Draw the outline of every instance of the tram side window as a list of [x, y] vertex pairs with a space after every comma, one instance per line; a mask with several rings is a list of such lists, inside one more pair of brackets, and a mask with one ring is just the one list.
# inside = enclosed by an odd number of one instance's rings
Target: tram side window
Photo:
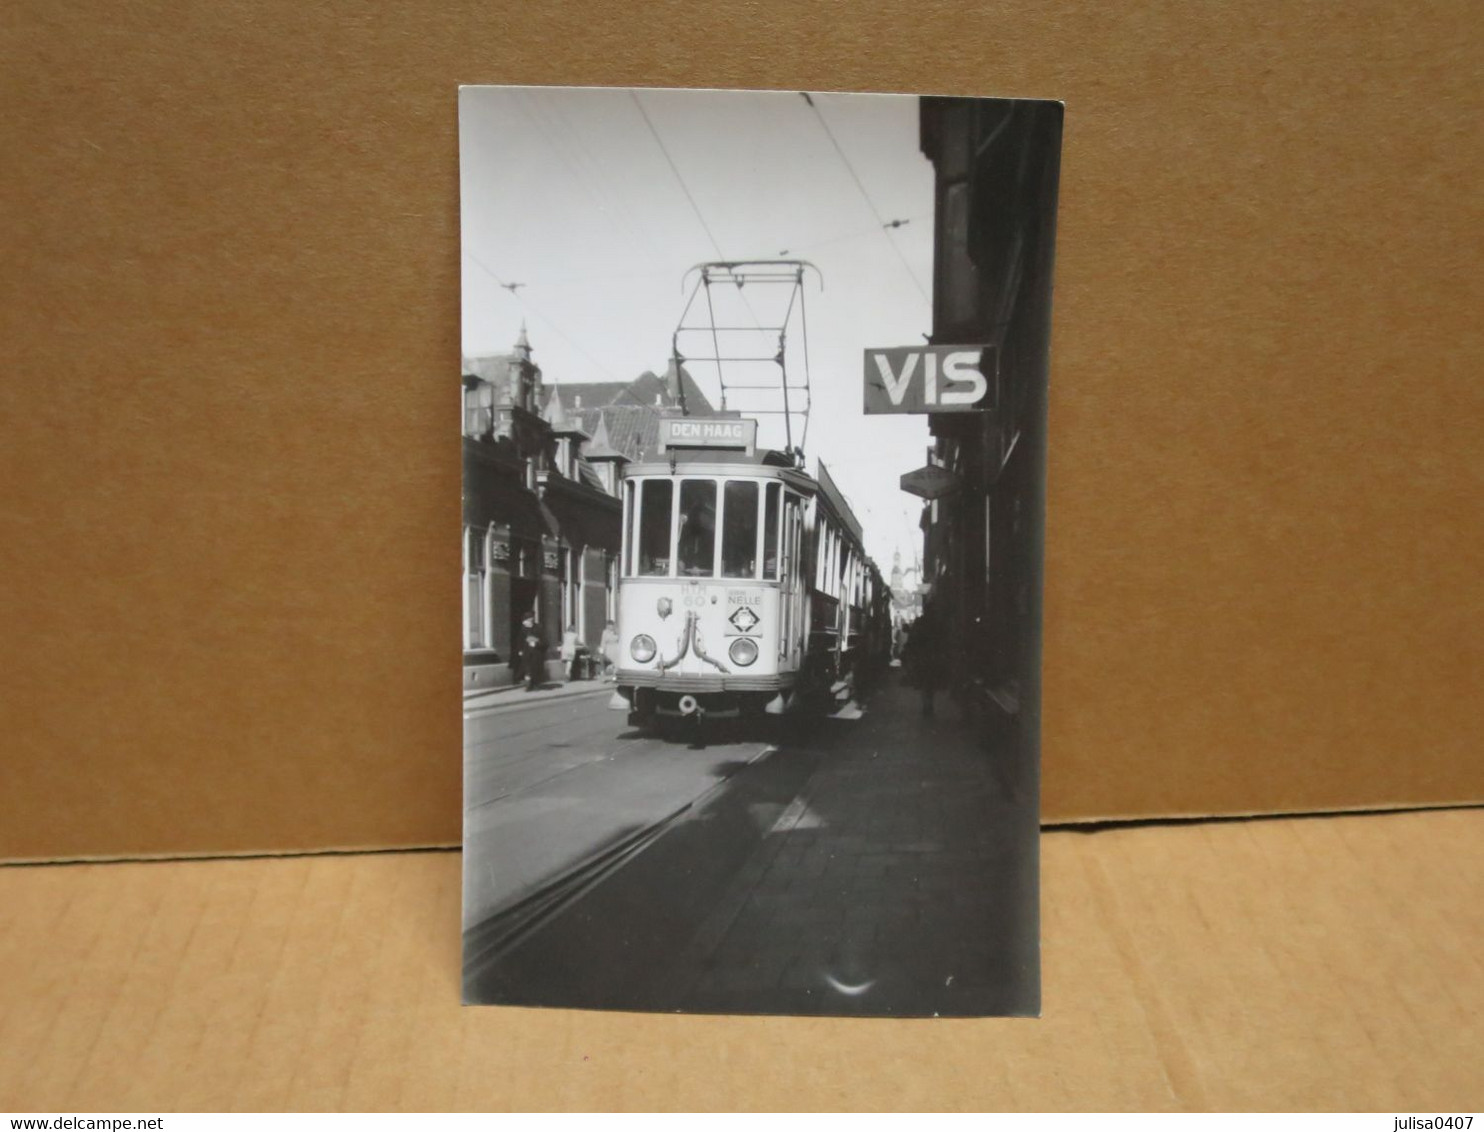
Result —
[[832, 542], [828, 527], [821, 524], [820, 531], [819, 568], [817, 572], [817, 587], [821, 593], [827, 593], [830, 573], [831, 552]]
[[670, 574], [670, 547], [673, 482], [668, 480], [645, 480], [640, 483], [639, 554], [637, 574], [651, 576], [664, 576]]
[[758, 483], [754, 480], [731, 480], [726, 483], [724, 490], [722, 576], [728, 578], [751, 579], [756, 576], [758, 521]]
[[680, 502], [680, 522], [678, 554], [680, 575], [694, 577], [715, 575], [715, 540], [717, 486], [714, 480], [686, 479], [681, 481]]
[[793, 587], [805, 584], [805, 515], [803, 500], [797, 496], [788, 496], [786, 504], [785, 566], [788, 572], [787, 580]]
[[779, 576], [779, 557], [778, 538], [780, 523], [780, 501], [782, 485], [776, 481], [767, 484], [765, 502], [763, 556], [763, 579], [768, 580], [777, 580]]

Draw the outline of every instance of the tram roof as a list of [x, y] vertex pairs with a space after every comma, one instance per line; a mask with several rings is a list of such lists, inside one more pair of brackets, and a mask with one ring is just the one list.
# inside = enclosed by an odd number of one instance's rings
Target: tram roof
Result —
[[770, 449], [757, 449], [752, 455], [740, 450], [709, 448], [673, 449], [663, 457], [631, 465], [625, 469], [625, 475], [630, 476], [642, 474], [669, 474], [672, 463], [676, 468], [703, 465], [749, 466], [801, 471], [786, 453]]

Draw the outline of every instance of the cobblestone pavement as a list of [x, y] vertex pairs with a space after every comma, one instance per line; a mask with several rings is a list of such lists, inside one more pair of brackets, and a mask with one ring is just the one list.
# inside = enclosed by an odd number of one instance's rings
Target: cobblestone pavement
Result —
[[1037, 820], [1032, 776], [1016, 773], [974, 743], [940, 697], [938, 716], [924, 718], [914, 694], [896, 681], [877, 695], [863, 719], [837, 743], [714, 908], [670, 973], [678, 1009], [726, 1012], [759, 1010], [808, 1013], [1033, 1013], [1037, 1012]]

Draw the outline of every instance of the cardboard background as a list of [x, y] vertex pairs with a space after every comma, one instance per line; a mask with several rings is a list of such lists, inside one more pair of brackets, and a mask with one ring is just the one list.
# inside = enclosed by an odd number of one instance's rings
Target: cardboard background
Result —
[[1044, 808], [1048, 819], [1409, 805], [1484, 798], [1477, 705], [1484, 620], [1480, 253], [1484, 244], [1480, 20], [1473, 5], [1175, 5], [852, 3], [442, 5], [398, 12], [264, 0], [238, 7], [188, 0], [167, 12], [86, 2], [13, 5], [0, 32], [0, 426], [0, 620], [8, 678], [0, 684], [0, 857], [47, 857], [451, 843], [459, 836], [457, 83], [580, 83], [922, 91], [1064, 98], [1067, 108], [1053, 348], [1045, 641]]

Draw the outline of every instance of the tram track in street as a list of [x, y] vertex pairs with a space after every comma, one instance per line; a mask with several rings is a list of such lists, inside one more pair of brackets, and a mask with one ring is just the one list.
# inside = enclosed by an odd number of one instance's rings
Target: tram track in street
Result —
[[780, 752], [777, 746], [767, 744], [697, 796], [667, 812], [663, 816], [603, 846], [569, 870], [464, 932], [464, 964], [466, 984], [479, 978], [480, 972], [486, 971], [552, 923], [593, 890], [604, 883], [689, 816], [698, 813], [726, 792], [737, 777]]
[[[678, 720], [649, 733], [614, 725], [614, 714], [590, 697], [548, 697], [546, 710], [505, 716], [498, 730], [487, 724], [472, 735], [466, 797], [464, 991], [467, 1002], [641, 1009], [658, 1001], [681, 1009], [702, 958], [727, 931], [788, 833], [803, 817], [813, 775], [832, 760], [835, 747], [860, 724], [801, 714], [766, 718], [756, 727], [741, 721], [716, 721], [708, 728]], [[667, 975], [677, 961], [690, 965], [688, 974]]]

